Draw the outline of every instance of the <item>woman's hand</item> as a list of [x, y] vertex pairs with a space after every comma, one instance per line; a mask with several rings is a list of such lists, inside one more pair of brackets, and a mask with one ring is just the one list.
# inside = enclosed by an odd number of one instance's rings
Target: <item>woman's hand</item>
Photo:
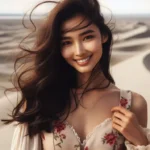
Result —
[[145, 137], [144, 133], [139, 125], [139, 123], [137, 119], [135, 114], [121, 106], [116, 106], [118, 107], [113, 107], [111, 111], [112, 111], [113, 114], [112, 119], [112, 127], [117, 130], [130, 142], [136, 146], [139, 145], [148, 145], [148, 140], [146, 136]]

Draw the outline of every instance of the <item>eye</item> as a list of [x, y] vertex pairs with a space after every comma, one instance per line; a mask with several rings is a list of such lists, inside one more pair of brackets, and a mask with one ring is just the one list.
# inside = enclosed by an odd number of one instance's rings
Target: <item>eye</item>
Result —
[[85, 37], [84, 40], [88, 40], [94, 38], [94, 36], [93, 35], [89, 35]]
[[69, 41], [65, 41], [61, 43], [62, 46], [66, 46], [72, 43]]

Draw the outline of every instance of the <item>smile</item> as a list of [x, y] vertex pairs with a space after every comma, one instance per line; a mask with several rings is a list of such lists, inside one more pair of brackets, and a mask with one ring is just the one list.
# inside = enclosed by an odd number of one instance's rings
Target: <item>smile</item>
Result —
[[91, 57], [91, 56], [88, 57], [84, 59], [78, 60], [76, 60], [76, 61], [78, 65], [86, 65], [89, 61]]

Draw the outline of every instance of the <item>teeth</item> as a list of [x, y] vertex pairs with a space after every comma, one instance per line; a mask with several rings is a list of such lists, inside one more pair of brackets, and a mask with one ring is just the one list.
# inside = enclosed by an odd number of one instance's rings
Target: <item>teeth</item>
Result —
[[87, 59], [77, 60], [77, 62], [87, 62], [85, 61], [89, 60], [90, 57], [85, 58]]

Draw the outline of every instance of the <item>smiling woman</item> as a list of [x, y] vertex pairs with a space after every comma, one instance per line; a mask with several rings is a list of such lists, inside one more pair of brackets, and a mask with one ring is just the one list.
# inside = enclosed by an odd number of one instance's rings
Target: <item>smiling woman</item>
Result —
[[[18, 62], [23, 64], [16, 72], [13, 80], [17, 83], [16, 90], [21, 92], [22, 96], [21, 100], [14, 109], [12, 113], [12, 119], [8, 120], [3, 120], [7, 124], [15, 121], [17, 124], [13, 137], [11, 150], [87, 150], [146, 150], [150, 148], [150, 130], [146, 128], [147, 124], [147, 104], [145, 99], [140, 95], [131, 91], [123, 90], [116, 86], [114, 81], [110, 73], [110, 62], [112, 38], [112, 33], [105, 21], [101, 13], [100, 6], [97, 0], [64, 0], [59, 2], [51, 1], [47, 1], [44, 3], [56, 3], [54, 9], [50, 12], [48, 17], [41, 27], [37, 35], [34, 47], [30, 50], [24, 47], [21, 47], [24, 52], [15, 62], [15, 68]], [[24, 64], [24, 58], [28, 62]]]
[[[69, 20], [64, 23], [62, 28], [63, 32], [62, 39], [62, 48], [61, 53], [64, 58], [68, 64], [69, 64], [79, 72], [79, 74], [82, 73], [87, 73], [92, 72], [92, 70], [96, 64], [97, 64], [100, 59], [102, 55], [102, 43], [106, 42], [107, 39], [102, 38], [98, 27], [96, 25], [92, 24], [86, 27], [85, 26], [89, 24], [90, 20], [87, 19], [82, 22], [82, 21], [84, 18], [84, 16], [78, 14], [78, 15], [73, 18]], [[74, 26], [79, 29], [81, 30], [65, 32], [69, 26], [69, 28], [73, 28]], [[85, 28], [81, 29], [80, 28], [84, 27]]]

